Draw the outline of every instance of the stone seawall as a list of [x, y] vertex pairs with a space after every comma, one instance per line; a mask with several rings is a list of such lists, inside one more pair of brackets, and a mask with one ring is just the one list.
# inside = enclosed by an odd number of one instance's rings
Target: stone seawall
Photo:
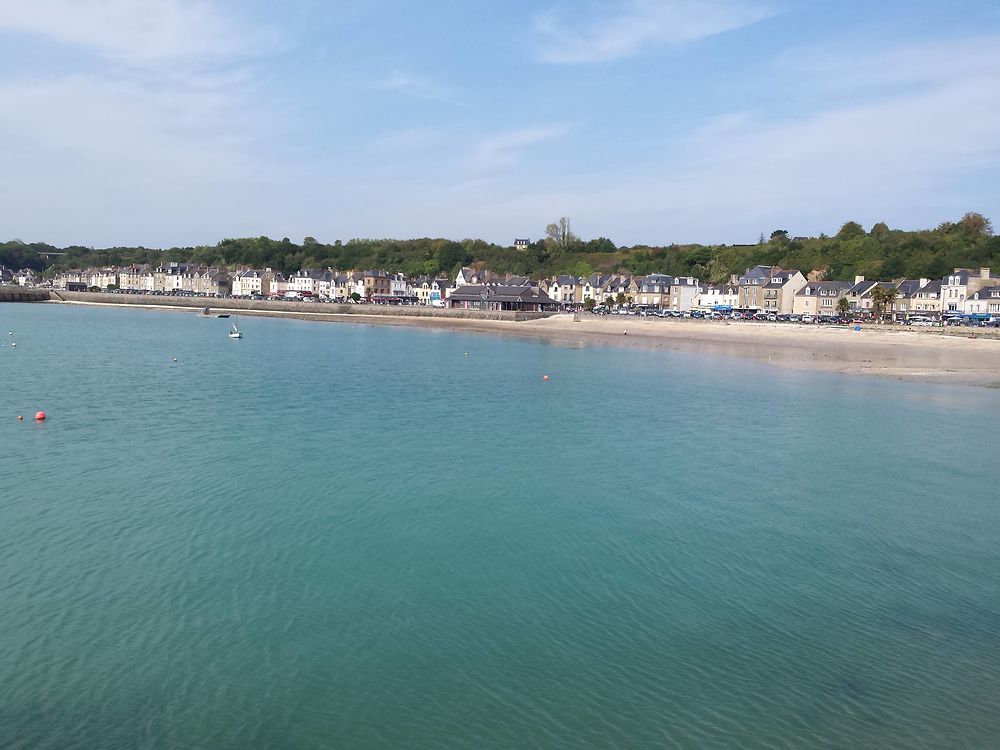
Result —
[[47, 301], [51, 298], [48, 290], [40, 289], [29, 289], [16, 286], [0, 286], [0, 302], [38, 302]]
[[[362, 304], [313, 303], [236, 299], [82, 292], [70, 292], [59, 290], [51, 298], [65, 301], [110, 304], [162, 306], [199, 310], [208, 307], [214, 312], [283, 313], [287, 314], [380, 316], [434, 319], [471, 320], [526, 321], [549, 317], [555, 313], [538, 313], [503, 311], [449, 310], [439, 308], [416, 306], [397, 306]], [[49, 292], [41, 290], [45, 299], [49, 299]]]

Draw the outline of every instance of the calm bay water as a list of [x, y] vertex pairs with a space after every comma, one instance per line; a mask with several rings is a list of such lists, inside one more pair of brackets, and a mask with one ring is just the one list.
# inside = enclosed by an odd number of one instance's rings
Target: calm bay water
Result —
[[[572, 349], [491, 336], [244, 318], [245, 340], [227, 340], [228, 322], [182, 313], [0, 304], [0, 357], [0, 747], [61, 748], [726, 748], [993, 748], [1000, 739], [1000, 500], [995, 468], [1000, 393], [801, 373], [729, 359], [614, 349]], [[37, 408], [51, 415], [44, 425], [30, 420]]]

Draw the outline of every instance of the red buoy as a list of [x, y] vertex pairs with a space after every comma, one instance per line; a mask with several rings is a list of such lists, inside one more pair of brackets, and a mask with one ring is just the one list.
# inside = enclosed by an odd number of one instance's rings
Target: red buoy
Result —
[[44, 411], [38, 411], [35, 416], [36, 421], [43, 421], [46, 419], [46, 415]]

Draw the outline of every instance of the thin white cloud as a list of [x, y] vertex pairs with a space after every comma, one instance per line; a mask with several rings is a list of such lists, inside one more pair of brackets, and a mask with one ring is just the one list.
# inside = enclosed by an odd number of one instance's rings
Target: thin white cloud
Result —
[[75, 75], [57, 79], [0, 83], [0, 99], [8, 105], [0, 111], [0, 129], [51, 152], [70, 152], [82, 158], [99, 160], [105, 170], [126, 166], [137, 171], [147, 179], [156, 172], [160, 177], [187, 174], [210, 175], [228, 160], [235, 167], [239, 162], [233, 151], [251, 144], [252, 136], [233, 122], [231, 113], [246, 107], [247, 103], [239, 93], [220, 90], [198, 90], [180, 86], [151, 89], [131, 80], [113, 80], [91, 75]]
[[539, 55], [543, 61], [553, 63], [590, 63], [607, 61], [634, 55], [650, 47], [679, 45], [693, 42], [753, 24], [769, 16], [772, 12], [762, 5], [736, 0], [618, 0], [614, 2], [604, 2], [588, 11], [576, 8], [570, 13], [553, 9], [535, 18], [535, 31]]
[[526, 151], [532, 148], [566, 133], [568, 129], [565, 125], [546, 125], [515, 129], [493, 134], [482, 139], [474, 146], [470, 162], [473, 166], [483, 170], [494, 169], [516, 163]]
[[466, 104], [461, 101], [452, 87], [431, 78], [401, 71], [396, 71], [378, 84], [378, 88], [387, 91], [396, 91], [415, 98], [449, 104], [459, 107], [468, 108]]
[[181, 0], [0, 0], [0, 30], [92, 52], [94, 59], [83, 69], [49, 73], [0, 75], [0, 136], [14, 155], [5, 165], [8, 175], [18, 174], [25, 189], [0, 188], [0, 203], [22, 224], [33, 215], [47, 233], [52, 229], [32, 203], [44, 202], [59, 219], [65, 239], [77, 232], [109, 234], [108, 215], [127, 233], [152, 219], [167, 227], [183, 214], [192, 223], [215, 220], [191, 215], [193, 210], [216, 216], [225, 213], [237, 224], [247, 213], [241, 202], [256, 184], [279, 182], [283, 173], [274, 162], [276, 118], [288, 106], [275, 106], [274, 96], [262, 97], [257, 57], [274, 35], [248, 27], [222, 12], [223, 5]]
[[[393, 197], [393, 215], [402, 233], [411, 224], [431, 233], [438, 205], [450, 205], [449, 227], [459, 222], [458, 231], [506, 241], [516, 233], [538, 232], [554, 216], [570, 215], [582, 233], [609, 236], [620, 242], [755, 242], [759, 232], [781, 227], [803, 234], [833, 233], [847, 219], [858, 219], [868, 225], [885, 218], [893, 226], [928, 227], [971, 210], [1000, 212], [1000, 186], [988, 177], [1000, 170], [1000, 103], [984, 93], [1000, 89], [999, 40], [959, 41], [934, 45], [935, 55], [948, 62], [946, 75], [929, 64], [904, 73], [907, 84], [885, 95], [835, 99], [804, 111], [792, 102], [792, 116], [741, 112], [710, 117], [685, 137], [664, 136], [658, 149], [651, 146], [646, 170], [620, 169], [617, 165], [582, 158], [583, 170], [555, 171], [521, 158], [518, 170], [484, 171], [477, 180], [436, 180], [420, 191], [401, 191]], [[796, 87], [849, 88], [852, 81], [878, 76], [887, 59], [919, 59], [919, 48], [902, 47], [866, 56], [853, 54], [824, 62], [822, 74], [806, 69], [794, 83]], [[504, 157], [546, 142], [545, 128], [497, 134], [477, 146], [484, 163], [509, 163]]]
[[955, 82], [971, 76], [1000, 74], [1000, 36], [983, 36], [964, 39], [902, 45], [872, 53], [844, 39], [833, 44], [788, 50], [777, 58], [773, 67], [776, 77], [793, 80], [825, 95], [885, 93], [891, 96], [929, 86]]
[[277, 39], [273, 32], [237, 23], [214, 5], [203, 0], [0, 0], [0, 29], [35, 35], [60, 43], [91, 49], [104, 58], [115, 63], [145, 67], [165, 64], [189, 66], [210, 62], [224, 62], [246, 57], [275, 47]]

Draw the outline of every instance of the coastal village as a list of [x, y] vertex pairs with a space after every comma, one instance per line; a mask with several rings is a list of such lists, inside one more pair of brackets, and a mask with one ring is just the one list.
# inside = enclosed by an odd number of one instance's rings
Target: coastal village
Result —
[[441, 308], [533, 312], [597, 310], [687, 315], [714, 315], [809, 322], [821, 318], [881, 315], [894, 321], [933, 325], [945, 322], [1000, 322], [1000, 277], [989, 268], [958, 268], [941, 279], [904, 279], [877, 281], [858, 276], [850, 280], [810, 279], [799, 270], [757, 265], [721, 284], [705, 284], [696, 278], [665, 275], [595, 274], [585, 277], [562, 275], [536, 280], [521, 276], [495, 274], [484, 268], [462, 267], [453, 278], [408, 277], [402, 273], [379, 270], [341, 272], [333, 269], [303, 269], [287, 276], [269, 268], [228, 270], [172, 261], [155, 267], [139, 266], [82, 269], [62, 272], [45, 281], [33, 271], [0, 269], [0, 283], [60, 290], [160, 295], [428, 306]]

